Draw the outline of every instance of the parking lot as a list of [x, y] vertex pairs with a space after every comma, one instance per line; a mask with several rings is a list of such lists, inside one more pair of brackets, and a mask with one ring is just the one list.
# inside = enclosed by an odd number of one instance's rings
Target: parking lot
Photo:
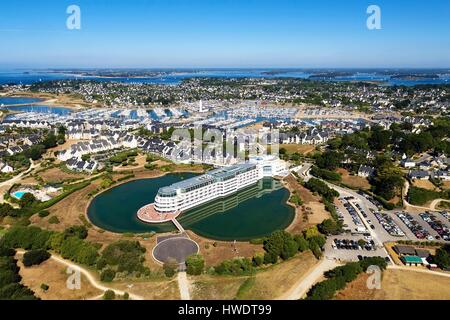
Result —
[[425, 213], [420, 213], [419, 215], [436, 233], [435, 238], [439, 240], [449, 241], [450, 239], [450, 231], [448, 227], [441, 221], [437, 218], [437, 216], [429, 212], [423, 212]]
[[325, 255], [329, 258], [341, 261], [356, 261], [363, 256], [376, 256], [389, 257], [383, 243], [404, 240], [416, 241], [420, 240], [441, 241], [450, 237], [450, 215], [446, 212], [435, 212], [422, 214], [399, 211], [383, 211], [379, 203], [370, 196], [337, 186], [333, 186], [340, 194], [336, 207], [344, 228], [344, 233], [338, 236], [329, 237], [325, 247]]
[[359, 260], [358, 256], [363, 258], [364, 256], [371, 257], [376, 256], [387, 257], [386, 251], [381, 247], [376, 246], [373, 240], [369, 234], [355, 236], [343, 234], [344, 235], [334, 236], [329, 238], [325, 246], [325, 257], [333, 259], [340, 261], [357, 261]]

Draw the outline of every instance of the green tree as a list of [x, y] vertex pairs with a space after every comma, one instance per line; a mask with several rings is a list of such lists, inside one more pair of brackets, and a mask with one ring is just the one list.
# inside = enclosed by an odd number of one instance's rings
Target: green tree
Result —
[[44, 138], [43, 143], [43, 145], [45, 148], [46, 149], [52, 148], [57, 146], [57, 138], [54, 133], [50, 133]]
[[435, 263], [440, 267], [440, 268], [445, 269], [450, 267], [450, 244], [446, 244], [440, 248], [437, 249], [434, 258]]
[[19, 206], [20, 204], [21, 208], [27, 208], [31, 207], [36, 203], [36, 199], [34, 195], [31, 193], [25, 193], [21, 198], [19, 201]]
[[116, 275], [116, 272], [114, 270], [110, 269], [105, 269], [107, 270], [102, 271], [100, 277], [101, 281], [106, 282], [112, 282], [114, 279]]
[[37, 249], [39, 250], [35, 250], [27, 251], [23, 256], [23, 262], [24, 266], [29, 267], [33, 265], [38, 265], [45, 261], [49, 259], [51, 255], [47, 251], [42, 249]]
[[65, 237], [74, 236], [79, 238], [80, 239], [86, 239], [88, 235], [88, 231], [86, 227], [82, 225], [78, 225], [80, 226], [72, 226], [64, 230], [64, 235]]
[[198, 254], [193, 254], [195, 255], [191, 255], [186, 258], [186, 270], [187, 274], [194, 275], [199, 275], [203, 272], [205, 263], [203, 258], [202, 256]]
[[116, 296], [114, 291], [112, 290], [107, 290], [104, 292], [103, 299], [106, 300], [115, 300]]
[[42, 155], [45, 151], [45, 147], [43, 145], [37, 144], [39, 145], [33, 145], [28, 149], [24, 151], [24, 155], [28, 158], [31, 158], [32, 160], [36, 160], [40, 159]]
[[168, 259], [168, 260], [164, 262], [163, 267], [164, 273], [166, 277], [170, 277], [169, 278], [174, 276], [178, 269], [178, 263], [175, 259], [171, 258]]

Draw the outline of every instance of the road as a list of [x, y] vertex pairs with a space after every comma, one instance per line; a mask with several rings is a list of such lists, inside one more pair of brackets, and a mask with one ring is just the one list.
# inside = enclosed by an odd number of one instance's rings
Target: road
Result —
[[286, 292], [276, 300], [297, 300], [303, 298], [307, 293], [312, 286], [319, 281], [325, 272], [330, 270], [340, 265], [333, 260], [323, 258], [319, 263], [312, 268], [312, 270], [297, 281], [290, 290]]
[[190, 293], [190, 289], [189, 291], [190, 285], [189, 280], [188, 280], [186, 272], [178, 272], [177, 277], [179, 288], [181, 300], [191, 300]]
[[[78, 271], [85, 276], [92, 286], [100, 290], [105, 291], [110, 290], [114, 291], [116, 295], [124, 295], [125, 291], [120, 290], [102, 285], [87, 269], [76, 264], [72, 262], [66, 260], [52, 253], [50, 259], [57, 261], [57, 262], [66, 266], [72, 268], [72, 270]], [[143, 297], [135, 294], [129, 293], [130, 299], [135, 300], [144, 300]], [[17, 253], [23, 254], [26, 252], [23, 250], [17, 250]]]
[[308, 181], [309, 180], [311, 176], [310, 176], [309, 172], [312, 166], [312, 164], [310, 163], [304, 163], [303, 165], [295, 168], [294, 169], [301, 178], [303, 178], [304, 181]]

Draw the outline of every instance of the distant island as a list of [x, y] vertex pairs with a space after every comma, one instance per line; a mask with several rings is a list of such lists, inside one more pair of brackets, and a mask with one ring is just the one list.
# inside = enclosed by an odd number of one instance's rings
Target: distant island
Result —
[[400, 75], [395, 75], [391, 76], [391, 79], [404, 80], [414, 80], [433, 79], [438, 79], [440, 78], [439, 75], [435, 74], [402, 74]]

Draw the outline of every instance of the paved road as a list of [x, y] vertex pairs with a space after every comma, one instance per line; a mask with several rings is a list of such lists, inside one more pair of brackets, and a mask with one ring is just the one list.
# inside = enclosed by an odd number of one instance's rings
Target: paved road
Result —
[[305, 275], [294, 284], [292, 288], [277, 299], [278, 300], [297, 300], [303, 298], [312, 286], [322, 277], [325, 272], [330, 270], [340, 265], [333, 260], [323, 258], [318, 264], [314, 266], [310, 272]]
[[[72, 262], [66, 260], [56, 255], [52, 254], [50, 259], [54, 260], [68, 267], [72, 268], [72, 270], [78, 271], [85, 276], [91, 285], [100, 290], [105, 291], [110, 290], [114, 291], [116, 295], [121, 295], [125, 294], [125, 291], [120, 290], [102, 285], [91, 273], [91, 272], [84, 268]], [[143, 297], [135, 294], [129, 293], [129, 297], [134, 300], [143, 300]], [[22, 250], [17, 250], [17, 253], [22, 254], [26, 252]]]
[[190, 293], [190, 289], [189, 291], [190, 285], [189, 280], [188, 280], [186, 272], [178, 272], [177, 278], [178, 282], [181, 300], [191, 300]]

